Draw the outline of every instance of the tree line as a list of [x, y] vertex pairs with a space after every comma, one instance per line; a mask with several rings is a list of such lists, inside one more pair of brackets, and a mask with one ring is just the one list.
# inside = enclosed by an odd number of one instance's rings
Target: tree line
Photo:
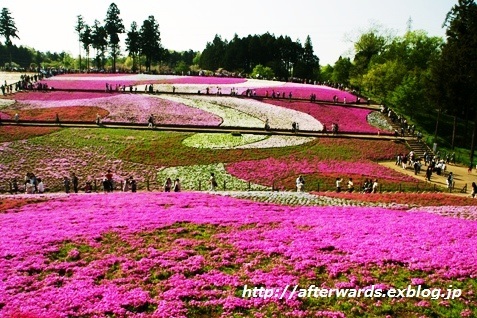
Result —
[[254, 77], [285, 80], [296, 79], [300, 79], [306, 81], [315, 81], [319, 79], [320, 70], [319, 59], [314, 53], [313, 45], [309, 36], [308, 36], [303, 46], [298, 40], [294, 41], [288, 36], [281, 36], [277, 37], [269, 33], [259, 35], [251, 35], [241, 38], [235, 35], [231, 41], [224, 40], [218, 35], [215, 36], [212, 42], [208, 42], [205, 48], [200, 55], [200, 67], [209, 70], [215, 70], [222, 69], [239, 74], [250, 74]]

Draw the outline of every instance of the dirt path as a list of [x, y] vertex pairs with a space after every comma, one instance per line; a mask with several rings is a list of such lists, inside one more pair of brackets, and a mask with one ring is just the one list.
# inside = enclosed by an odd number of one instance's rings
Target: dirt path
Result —
[[[455, 186], [454, 191], [453, 189], [452, 194], [456, 195], [469, 197], [471, 193], [471, 186], [472, 182], [477, 182], [477, 172], [474, 168], [471, 173], [468, 172], [468, 168], [463, 166], [455, 165], [447, 165], [447, 172], [452, 172], [454, 176]], [[414, 177], [420, 181], [426, 181], [425, 175], [425, 171], [428, 166], [422, 166], [420, 174], [414, 176], [414, 170], [410, 167], [404, 170], [401, 166], [395, 165], [395, 162], [383, 162], [379, 164], [404, 174]], [[435, 184], [443, 188], [447, 188], [446, 181], [446, 176], [433, 173], [431, 180], [431, 184]], [[461, 193], [461, 191], [467, 183], [467, 193]]]

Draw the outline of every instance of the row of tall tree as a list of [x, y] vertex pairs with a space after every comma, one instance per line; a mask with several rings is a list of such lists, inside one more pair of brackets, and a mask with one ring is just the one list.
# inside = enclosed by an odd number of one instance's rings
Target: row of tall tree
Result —
[[104, 69], [107, 51], [112, 61], [112, 70], [116, 71], [116, 62], [121, 51], [119, 34], [127, 33], [126, 43], [126, 47], [128, 54], [133, 60], [132, 70], [136, 72], [138, 59], [141, 55], [145, 57], [145, 62], [146, 70], [150, 71], [153, 62], [161, 60], [164, 51], [161, 45], [160, 33], [158, 23], [152, 15], [144, 20], [140, 29], [136, 21], [132, 22], [130, 29], [126, 31], [120, 15], [120, 11], [118, 7], [115, 3], [111, 3], [107, 11], [103, 25], [99, 20], [95, 20], [93, 25], [89, 26], [84, 20], [82, 16], [78, 15], [75, 27], [80, 45], [80, 68], [82, 68], [81, 57], [81, 43], [87, 55], [87, 62], [86, 69], [91, 68], [88, 64], [91, 47], [97, 52], [94, 60], [97, 69]]
[[224, 40], [217, 34], [212, 42], [208, 42], [200, 57], [200, 68], [211, 70], [224, 69], [243, 74], [251, 74], [254, 68], [258, 65], [269, 68], [272, 72], [266, 75], [281, 79], [298, 78], [312, 80], [317, 80], [320, 74], [319, 63], [319, 59], [314, 53], [312, 42], [308, 35], [303, 46], [298, 40], [294, 42], [289, 36], [281, 36], [277, 37], [269, 33], [259, 35], [251, 35], [241, 38], [235, 35], [231, 41]]

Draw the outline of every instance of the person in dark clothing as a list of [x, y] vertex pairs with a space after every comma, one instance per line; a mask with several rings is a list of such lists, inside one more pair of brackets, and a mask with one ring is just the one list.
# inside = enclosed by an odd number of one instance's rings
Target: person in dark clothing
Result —
[[73, 185], [73, 189], [74, 193], [78, 193], [78, 188], [79, 180], [75, 173], [72, 173], [72, 175], [71, 180]]
[[135, 179], [131, 176], [129, 182], [131, 189], [131, 190], [133, 193], [137, 192], [137, 183]]
[[64, 179], [64, 183], [65, 193], [70, 193], [70, 180], [69, 178], [65, 176]]

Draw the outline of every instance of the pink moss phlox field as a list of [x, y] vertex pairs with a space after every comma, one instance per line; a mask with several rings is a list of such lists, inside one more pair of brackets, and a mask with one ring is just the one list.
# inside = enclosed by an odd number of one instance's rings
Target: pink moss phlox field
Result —
[[327, 127], [328, 131], [331, 131], [331, 127], [333, 123], [339, 124], [339, 132], [347, 132], [370, 133], [375, 134], [379, 131], [382, 134], [393, 134], [390, 132], [380, 131], [381, 130], [370, 125], [367, 121], [367, 117], [371, 112], [370, 110], [366, 109], [333, 105], [324, 105], [306, 102], [290, 102], [285, 100], [269, 99], [265, 102], [278, 106], [296, 110], [309, 114], [318, 120]]
[[125, 74], [117, 73], [72, 73], [68, 74], [58, 75], [53, 78], [58, 79], [60, 79], [64, 77], [71, 78], [69, 77], [86, 78], [98, 78], [96, 77], [103, 78], [109, 78], [113, 79], [116, 77], [123, 77], [124, 75]]
[[194, 84], [215, 85], [221, 85], [236, 84], [245, 83], [247, 80], [244, 78], [220, 77], [193, 76], [187, 76], [183, 77], [177, 77], [172, 79], [168, 79], [161, 81], [161, 83], [178, 84]]
[[222, 119], [211, 113], [179, 103], [153, 96], [142, 94], [87, 93], [79, 92], [64, 92], [56, 91], [54, 92], [34, 92], [19, 94], [21, 98], [18, 102], [20, 107], [39, 108], [79, 106], [94, 106], [104, 108], [110, 112], [109, 117], [103, 118], [103, 122], [146, 122], [150, 114], [155, 114], [156, 124], [181, 124], [218, 126], [222, 123]]
[[333, 101], [333, 97], [336, 96], [339, 102], [343, 102], [344, 97], [348, 103], [352, 103], [356, 102], [357, 97], [349, 92], [322, 85], [297, 84], [295, 83], [285, 83], [284, 85], [273, 87], [266, 87], [254, 88], [258, 96], [265, 96], [268, 90], [268, 96], [271, 97], [273, 91], [276, 94], [280, 93], [280, 98], [282, 98], [285, 92], [285, 98], [289, 99], [289, 93], [292, 93], [292, 98], [310, 99], [311, 94], [315, 94], [317, 100], [324, 101]]
[[258, 160], [245, 161], [228, 164], [226, 168], [231, 175], [244, 180], [251, 180], [260, 184], [271, 185], [275, 179], [279, 180], [284, 178], [301, 174], [307, 174], [330, 175], [339, 174], [344, 177], [348, 175], [361, 175], [364, 177], [369, 177], [382, 179], [399, 182], [415, 182], [416, 179], [399, 173], [370, 161], [340, 161], [312, 159], [298, 159], [294, 157], [284, 157], [282, 158], [270, 158]]
[[80, 92], [74, 92], [52, 91], [30, 91], [28, 92], [20, 92], [15, 94], [14, 98], [18, 101], [58, 101], [81, 100], [86, 100], [90, 99], [99, 98], [110, 97], [112, 93], [100, 92], [102, 93]]
[[[2, 283], [0, 287], [0, 316], [9, 318], [19, 311], [40, 317], [92, 316], [99, 317], [110, 313], [118, 316], [147, 317], [144, 313], [134, 313], [128, 310], [154, 305], [154, 317], [186, 317], [190, 306], [222, 306], [225, 315], [244, 308], [258, 308], [274, 302], [281, 310], [298, 313], [302, 308], [298, 298], [284, 302], [257, 298], [245, 299], [234, 293], [246, 284], [250, 286], [281, 287], [286, 284], [297, 284], [302, 277], [313, 277], [315, 268], [324, 267], [332, 278], [345, 273], [348, 269], [370, 265], [400, 264], [405, 268], [430, 272], [434, 277], [453, 278], [477, 277], [477, 255], [474, 250], [477, 243], [477, 223], [461, 219], [447, 218], [426, 213], [410, 213], [381, 208], [349, 207], [290, 207], [258, 203], [199, 193], [138, 193], [134, 194], [114, 193], [116, 194], [74, 195], [50, 200], [0, 215], [0, 279]], [[184, 232], [184, 227], [164, 229], [178, 222], [187, 226], [209, 226], [217, 231], [206, 244], [216, 244], [206, 255], [198, 253], [196, 239], [181, 238], [168, 243], [175, 248], [160, 251], [152, 246], [144, 247], [147, 231], [156, 231], [156, 236], [149, 236], [153, 243], [157, 236]], [[81, 247], [70, 250], [63, 261], [48, 259], [64, 243], [84, 245], [99, 249], [95, 259], [82, 259]], [[150, 286], [151, 272], [158, 272], [161, 278], [159, 282], [162, 287], [151, 294], [144, 286]], [[237, 267], [236, 272], [230, 273], [207, 269], [212, 265]], [[101, 251], [101, 243], [113, 232], [111, 251]], [[280, 263], [270, 261], [267, 270], [256, 268], [261, 260], [279, 257]], [[127, 256], [127, 250], [139, 249], [140, 257], [132, 258]], [[339, 286], [355, 286], [358, 282], [350, 277], [349, 282], [343, 282]], [[365, 283], [377, 284], [381, 283], [370, 276]]]
[[156, 79], [153, 77], [147, 80], [134, 76], [119, 76], [109, 76], [105, 77], [101, 76], [96, 76], [99, 79], [95, 80], [95, 76], [77, 76], [77, 80], [69, 78], [55, 77], [43, 80], [42, 83], [46, 83], [50, 87], [57, 89], [74, 89], [97, 90], [106, 90], [106, 83], [114, 90], [116, 90], [116, 86], [126, 86], [126, 91], [128, 91], [130, 86], [153, 84], [193, 84], [216, 85], [241, 84], [248, 80], [242, 78], [214, 77], [191, 76], [166, 78], [160, 77]]
[[105, 79], [97, 80], [64, 80], [53, 78], [48, 79], [41, 81], [49, 86], [47, 87], [58, 89], [67, 89], [98, 90], [106, 90], [106, 83], [111, 86], [115, 90], [117, 85], [121, 86], [126, 86], [126, 90], [128, 90], [130, 85], [133, 86], [141, 83], [141, 81], [129, 80], [115, 80], [114, 77], [109, 80], [103, 80]]

